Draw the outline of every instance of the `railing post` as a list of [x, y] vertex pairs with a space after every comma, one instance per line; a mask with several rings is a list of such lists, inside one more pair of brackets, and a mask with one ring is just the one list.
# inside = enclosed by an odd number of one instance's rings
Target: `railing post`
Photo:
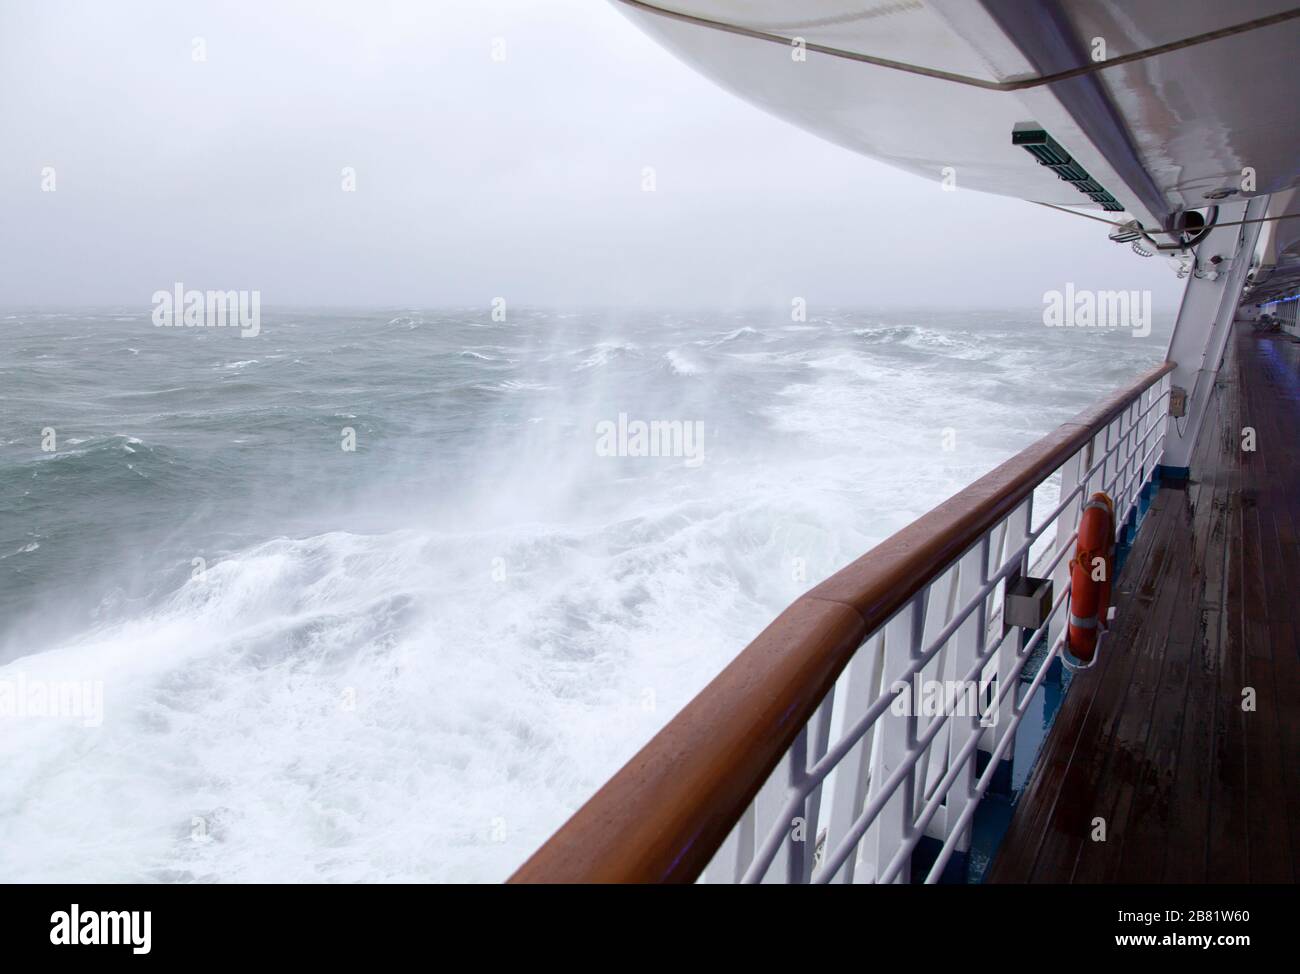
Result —
[[1128, 459], [1125, 474], [1127, 483], [1125, 509], [1135, 506], [1136, 499], [1142, 485], [1141, 466], [1142, 457], [1146, 447], [1140, 440], [1140, 417], [1142, 405], [1142, 397], [1138, 396], [1128, 410], [1129, 419], [1129, 441], [1127, 445]]
[[[823, 790], [823, 784], [818, 784], [810, 792], [804, 802], [803, 813], [803, 836], [792, 848], [788, 873], [789, 882], [802, 884], [810, 882], [814, 866]], [[803, 734], [807, 740], [807, 752], [801, 762], [791, 766], [798, 769], [798, 775], [792, 775], [792, 784], [801, 784], [807, 770], [825, 755], [829, 745], [835, 695], [833, 687]]]
[[[952, 563], [931, 584], [926, 603], [927, 609], [922, 644], [927, 647], [933, 645], [939, 633], [948, 624], [956, 610], [957, 563]], [[928, 754], [922, 756], [917, 769], [917, 793], [926, 794], [930, 780], [941, 778], [946, 769], [946, 752], [941, 743], [947, 739], [941, 735], [929, 745]], [[922, 671], [920, 679], [942, 679], [951, 642], [939, 650], [936, 656]], [[937, 815], [926, 830], [933, 836], [942, 836], [942, 819]]]
[[1133, 543], [1137, 520], [1137, 501], [1143, 485], [1144, 475], [1142, 464], [1143, 457], [1150, 444], [1144, 443], [1141, 439], [1141, 424], [1142, 396], [1137, 396], [1129, 410], [1130, 415], [1128, 452], [1129, 456], [1124, 475], [1126, 482], [1124, 510], [1130, 512], [1126, 519], [1125, 540], [1128, 545]]
[[780, 827], [784, 835], [776, 854], [763, 875], [761, 882], [767, 884], [785, 883], [792, 868], [791, 862], [794, 844], [792, 834], [793, 822], [787, 821], [778, 823], [777, 818], [786, 802], [791, 785], [796, 779], [796, 769], [805, 766], [808, 730], [806, 725], [767, 780], [761, 787], [754, 801], [755, 815], [755, 854], [775, 827]]
[[[987, 595], [966, 618], [953, 636], [953, 651], [949, 656], [944, 696], [945, 711], [950, 713], [946, 737], [949, 768], [955, 763], [972, 736], [979, 737], [983, 731], [980, 721], [978, 679], [973, 693], [959, 683], [970, 671], [985, 650], [988, 630]], [[957, 606], [963, 606], [976, 597], [986, 583], [991, 539], [986, 535], [962, 556], [959, 562]], [[955, 822], [974, 798], [976, 775], [976, 751], [971, 751], [953, 781], [945, 801], [944, 839], [951, 835], [949, 823]], [[956, 872], [963, 871], [969, 848], [969, 827], [955, 843], [955, 854], [949, 861], [949, 868]]]
[[[1018, 629], [1000, 638], [998, 632], [991, 635], [998, 640], [998, 647], [984, 673], [986, 680], [991, 681], [992, 693], [996, 696], [1012, 677], [1011, 673], [1015, 669], [1021, 645]], [[1026, 543], [1033, 526], [1033, 493], [1009, 516], [1001, 556], [990, 560], [998, 563], [989, 567], [994, 571], [1002, 565], [1010, 554]], [[1010, 692], [1001, 697], [996, 710], [990, 713], [982, 734], [980, 749], [984, 756], [982, 760], [987, 761], [998, 741], [998, 728], [1003, 727], [1012, 718], [1016, 702], [1016, 693]], [[1000, 761], [1003, 766], [996, 774], [1009, 776], [1013, 757], [1013, 749], [1009, 749]], [[1018, 571], [1023, 578], [1030, 574], [1030, 555], [1028, 550], [1020, 560]], [[1005, 582], [1003, 610], [1005, 614]]]
[[1163, 447], [1155, 449], [1167, 435], [1167, 427], [1170, 420], [1168, 406], [1152, 406], [1168, 395], [1172, 388], [1172, 375], [1164, 375], [1159, 382], [1148, 390], [1148, 394], [1152, 399], [1145, 405], [1153, 407], [1147, 416], [1147, 428], [1142, 431], [1145, 435], [1149, 429], [1151, 433], [1143, 452], [1153, 450], [1149, 464], [1144, 470], [1144, 485], [1140, 508], [1139, 518], [1145, 515], [1153, 492], [1159, 488], [1155, 473], [1163, 461]]
[[[885, 803], [867, 837], [869, 877], [872, 883], [888, 865], [900, 845], [910, 834], [914, 824], [916, 772], [915, 767]], [[880, 786], [896, 769], [915, 758], [917, 749], [916, 681], [910, 681], [902, 693], [908, 694], [903, 716], [888, 709], [879, 719], [879, 743], [868, 792], [869, 802], [879, 790]], [[919, 655], [924, 624], [926, 592], [924, 588], [886, 624], [884, 640], [885, 664], [885, 688], [889, 688]], [[910, 882], [910, 864], [905, 864], [894, 881], [903, 884]]]
[[[1082, 496], [1087, 493], [1086, 486], [1084, 491], [1072, 498], [1064, 507], [1058, 516], [1055, 542], [1052, 549], [1054, 553], [1072, 545], [1072, 538], [1077, 530], [1082, 504], [1087, 499]], [[1085, 472], [1092, 463], [1093, 442], [1091, 439], [1084, 447], [1069, 458], [1061, 468], [1060, 495], [1063, 499], [1083, 481]], [[1058, 560], [1052, 572], [1054, 598], [1058, 597], [1070, 583], [1069, 554]], [[1048, 625], [1047, 646], [1054, 646], [1064, 628], [1068, 613], [1054, 613]]]
[[[829, 851], [841, 836], [845, 835], [865, 805], [872, 764], [872, 758], [877, 722], [848, 753], [837, 766], [831, 800], [831, 810], [826, 847]], [[883, 632], [873, 635], [854, 656], [848, 667], [848, 680], [842, 705], [840, 727], [849, 727], [862, 716], [881, 691], [884, 662]], [[846, 884], [855, 882], [857, 867], [867, 843], [861, 841], [854, 854], [849, 856], [834, 878], [833, 882]]]
[[706, 884], [732, 884], [739, 883], [753, 858], [755, 847], [755, 805], [751, 803], [723, 842], [699, 879]]

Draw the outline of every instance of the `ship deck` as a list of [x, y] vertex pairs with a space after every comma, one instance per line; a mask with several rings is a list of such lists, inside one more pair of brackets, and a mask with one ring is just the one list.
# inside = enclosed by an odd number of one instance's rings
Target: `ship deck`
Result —
[[[1285, 336], [1260, 336], [1244, 325], [1232, 336], [1185, 488], [1161, 487], [1153, 501], [1118, 581], [1116, 619], [1098, 665], [1075, 676], [987, 876], [989, 882], [1292, 882], [1300, 880], [1300, 557], [1300, 343]], [[1256, 430], [1255, 452], [1243, 451], [1243, 427]], [[1255, 710], [1243, 710], [1244, 688], [1254, 688]], [[1093, 839], [1098, 818], [1105, 821], [1105, 841]]]

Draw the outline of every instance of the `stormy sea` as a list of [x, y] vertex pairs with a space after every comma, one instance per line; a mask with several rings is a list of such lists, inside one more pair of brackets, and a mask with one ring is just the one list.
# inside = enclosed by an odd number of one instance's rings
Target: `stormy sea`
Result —
[[0, 877], [7, 881], [501, 881], [797, 595], [1162, 357], [1172, 322], [1159, 320], [1145, 339], [1123, 330], [1045, 328], [1040, 311], [760, 311], [346, 310], [266, 309], [255, 337], [225, 328], [155, 328], [147, 310], [0, 311]]

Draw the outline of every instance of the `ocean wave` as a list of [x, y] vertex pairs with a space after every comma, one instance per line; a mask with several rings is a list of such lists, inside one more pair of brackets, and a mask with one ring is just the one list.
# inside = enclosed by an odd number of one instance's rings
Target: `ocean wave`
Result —
[[701, 374], [706, 371], [702, 365], [685, 353], [677, 349], [671, 349], [665, 353], [664, 358], [673, 373], [683, 376], [692, 376]]
[[[111, 477], [125, 470], [136, 476], [149, 477], [181, 463], [180, 457], [174, 450], [146, 443], [141, 439], [125, 433], [66, 439], [56, 451], [33, 453], [26, 462], [38, 483], [45, 483], [42, 491], [55, 491], [55, 500], [66, 489], [63, 485], [74, 485], [86, 478], [98, 488], [103, 488], [103, 478]], [[45, 478], [53, 478], [55, 482], [47, 482]]]
[[751, 326], [743, 326], [714, 338], [698, 340], [695, 344], [705, 347], [712, 348], [737, 342], [755, 340], [765, 338], [761, 332]]
[[580, 371], [601, 367], [617, 360], [639, 357], [641, 352], [640, 346], [630, 342], [611, 342], [599, 342], [594, 346], [576, 351], [570, 354], [587, 356], [573, 370]]

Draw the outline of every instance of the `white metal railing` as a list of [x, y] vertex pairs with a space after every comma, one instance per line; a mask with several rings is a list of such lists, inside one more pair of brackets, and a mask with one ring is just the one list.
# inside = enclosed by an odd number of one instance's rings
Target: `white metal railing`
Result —
[[[1137, 395], [1003, 519], [933, 577], [862, 644], [700, 876], [700, 882], [910, 882], [913, 850], [927, 836], [941, 844], [923, 881], [937, 882], [954, 853], [968, 851], [972, 819], [1011, 745], [1028, 706], [1063, 647], [1070, 586], [1069, 562], [1082, 505], [1093, 492], [1104, 489], [1115, 501], [1117, 538], [1124, 533], [1163, 451], [1170, 377], [1166, 375]], [[1002, 624], [1003, 583], [1015, 576], [1028, 574], [1052, 577], [1054, 597], [1047, 621], [1031, 634]], [[1044, 641], [1049, 646], [1024, 688], [1021, 673]], [[986, 769], [977, 775], [977, 754], [986, 753]]]

